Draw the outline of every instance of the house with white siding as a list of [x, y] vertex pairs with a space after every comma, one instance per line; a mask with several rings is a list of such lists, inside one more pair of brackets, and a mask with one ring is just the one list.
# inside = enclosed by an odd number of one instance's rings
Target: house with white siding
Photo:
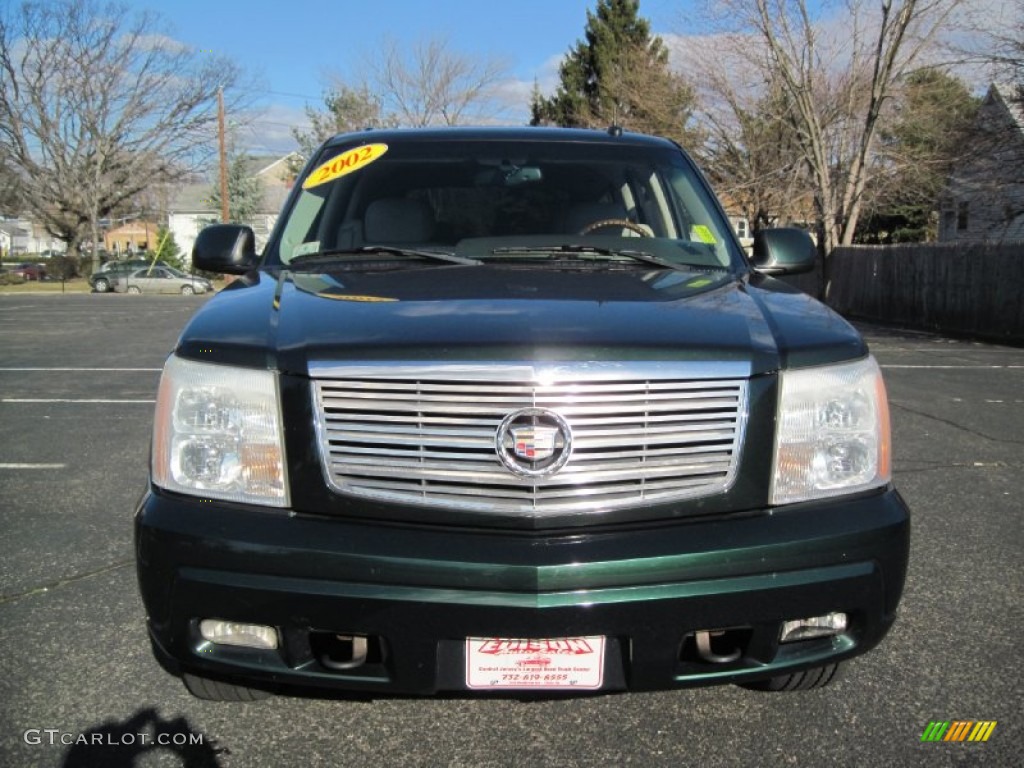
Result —
[[1018, 87], [994, 84], [990, 88], [978, 113], [970, 139], [963, 148], [939, 204], [940, 217], [938, 238], [940, 242], [1001, 242], [1024, 241], [1024, 93]]
[[[168, 228], [172, 233], [185, 261], [190, 261], [194, 242], [200, 230], [209, 225], [220, 221], [220, 212], [211, 198], [214, 182], [206, 181], [188, 184], [180, 188], [168, 206]], [[256, 236], [257, 250], [262, 250], [267, 240], [294, 180], [289, 163], [292, 154], [281, 157], [249, 157], [248, 162], [252, 176], [260, 180], [263, 193], [261, 205], [251, 221], [242, 222], [252, 227]]]
[[0, 218], [0, 249], [5, 257], [11, 258], [24, 255], [29, 256], [53, 251], [62, 252], [65, 248], [64, 243], [52, 235], [40, 224], [28, 218], [14, 218], [6, 219]]

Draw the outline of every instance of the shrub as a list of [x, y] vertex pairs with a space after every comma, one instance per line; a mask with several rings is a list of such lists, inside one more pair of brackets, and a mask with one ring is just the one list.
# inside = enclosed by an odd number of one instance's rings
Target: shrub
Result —
[[47, 265], [47, 273], [52, 277], [56, 279], [70, 279], [81, 275], [81, 261], [77, 256], [71, 255], [61, 255], [52, 257]]

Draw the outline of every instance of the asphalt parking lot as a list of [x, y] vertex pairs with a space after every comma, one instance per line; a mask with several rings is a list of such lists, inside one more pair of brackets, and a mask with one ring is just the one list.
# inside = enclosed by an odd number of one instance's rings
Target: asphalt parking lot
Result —
[[[1022, 494], [1024, 485], [1024, 350], [867, 326], [863, 328], [887, 378], [894, 422], [896, 483], [914, 512], [911, 565], [899, 622], [880, 648], [848, 665], [844, 679], [821, 691], [771, 695], [730, 687], [568, 699], [376, 699], [280, 697], [246, 705], [195, 700], [151, 658], [135, 579], [131, 521], [133, 507], [145, 485], [151, 415], [160, 366], [189, 315], [206, 300], [201, 297], [48, 296], [0, 295], [0, 766], [437, 766], [634, 765], [640, 766], [1021, 765], [1022, 719]], [[923, 729], [933, 720], [998, 721], [987, 743], [921, 743]], [[159, 750], [141, 740], [169, 733], [171, 745]]]

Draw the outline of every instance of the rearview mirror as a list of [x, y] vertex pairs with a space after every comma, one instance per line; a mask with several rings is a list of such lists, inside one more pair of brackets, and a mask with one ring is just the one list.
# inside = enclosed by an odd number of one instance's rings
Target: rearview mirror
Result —
[[255, 236], [251, 227], [235, 224], [213, 224], [201, 230], [194, 244], [192, 255], [192, 263], [196, 269], [225, 274], [244, 274], [257, 267], [258, 259], [255, 249]]
[[534, 166], [522, 166], [504, 162], [496, 167], [487, 167], [476, 174], [474, 181], [476, 186], [487, 187], [510, 187], [539, 182], [543, 179], [543, 174], [541, 168]]

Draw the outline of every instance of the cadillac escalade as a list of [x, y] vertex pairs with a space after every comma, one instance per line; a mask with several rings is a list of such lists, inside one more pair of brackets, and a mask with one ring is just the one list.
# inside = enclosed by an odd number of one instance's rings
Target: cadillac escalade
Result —
[[769, 690], [814, 688], [829, 683], [841, 663], [876, 646], [894, 622], [908, 562], [909, 512], [892, 484], [889, 415], [880, 369], [855, 329], [826, 307], [777, 278], [812, 268], [816, 250], [806, 232], [784, 228], [759, 231], [748, 260], [704, 176], [674, 142], [621, 131], [522, 128], [373, 131], [342, 135], [325, 143], [302, 171], [262, 254], [247, 226], [215, 225], [200, 233], [192, 255], [196, 268], [240, 276], [191, 318], [165, 365], [156, 402], [150, 484], [135, 514], [138, 575], [155, 657], [200, 698], [248, 700], [279, 690], [335, 689], [368, 694], [550, 694], [661, 689], [728, 682]]

